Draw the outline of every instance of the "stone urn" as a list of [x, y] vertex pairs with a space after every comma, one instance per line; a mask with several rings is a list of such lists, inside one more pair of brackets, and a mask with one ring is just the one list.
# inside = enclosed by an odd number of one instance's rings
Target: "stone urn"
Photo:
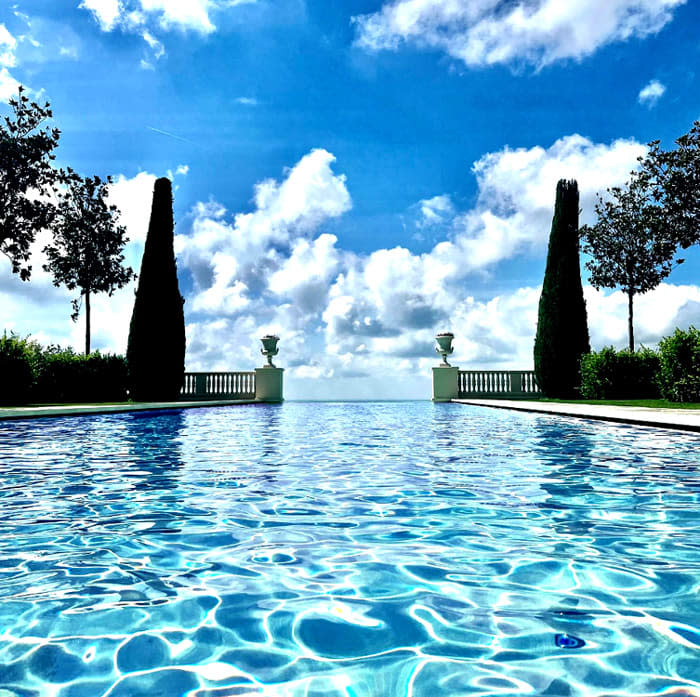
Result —
[[279, 340], [279, 337], [275, 335], [265, 335], [260, 339], [263, 345], [261, 352], [266, 357], [268, 362], [265, 367], [275, 367], [271, 359], [278, 354], [279, 349], [276, 347]]
[[454, 350], [452, 344], [454, 337], [453, 333], [449, 332], [441, 332], [436, 335], [436, 341], [438, 345], [435, 349], [436, 352], [442, 356], [443, 361], [441, 364], [442, 367], [451, 367], [447, 360], [447, 356], [452, 354]]

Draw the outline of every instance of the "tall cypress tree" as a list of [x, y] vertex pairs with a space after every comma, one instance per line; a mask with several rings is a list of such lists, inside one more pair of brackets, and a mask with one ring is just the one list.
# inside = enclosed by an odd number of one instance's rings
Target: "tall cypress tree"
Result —
[[550, 236], [546, 267], [539, 307], [538, 322], [534, 348], [534, 363], [537, 382], [545, 397], [570, 398], [577, 396], [580, 383], [580, 360], [582, 355], [590, 351], [587, 316], [580, 275], [578, 227], [579, 203], [578, 185], [576, 181], [560, 180], [557, 185], [555, 207]]
[[173, 246], [174, 232], [171, 181], [165, 177], [155, 181], [151, 215], [131, 321], [127, 352], [131, 398], [138, 401], [165, 401], [177, 399], [183, 382], [185, 353], [184, 300], [179, 291], [176, 263]]

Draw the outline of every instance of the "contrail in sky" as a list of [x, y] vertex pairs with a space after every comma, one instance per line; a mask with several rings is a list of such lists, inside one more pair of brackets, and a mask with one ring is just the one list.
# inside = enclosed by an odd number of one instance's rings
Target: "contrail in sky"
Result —
[[158, 129], [153, 127], [147, 126], [147, 129], [152, 131], [172, 138], [184, 142], [197, 146], [198, 144], [192, 141], [174, 134]]

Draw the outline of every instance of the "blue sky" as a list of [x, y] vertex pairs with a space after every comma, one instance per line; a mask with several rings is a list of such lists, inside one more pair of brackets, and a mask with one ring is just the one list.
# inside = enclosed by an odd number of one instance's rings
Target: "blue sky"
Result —
[[[138, 267], [155, 176], [173, 177], [178, 257], [188, 328], [188, 369], [246, 369], [258, 363], [256, 339], [265, 330], [282, 334], [280, 364], [286, 365], [290, 397], [428, 396], [433, 332], [450, 327], [457, 335], [455, 360], [461, 367], [531, 367], [536, 313], [557, 178], [579, 179], [583, 221], [590, 221], [596, 191], [623, 182], [647, 142], [659, 138], [668, 147], [700, 117], [699, 4], [680, 0], [593, 0], [588, 2], [467, 0], [320, 1], [310, 0], [83, 0], [19, 0], [0, 9], [0, 98], [6, 101], [19, 81], [52, 104], [62, 135], [57, 160], [83, 173], [115, 176], [114, 197], [130, 233], [129, 259]], [[41, 273], [24, 285], [0, 265], [0, 317], [4, 327], [48, 341], [81, 345], [82, 324], [71, 325], [69, 295]], [[663, 287], [639, 300], [637, 329], [640, 340], [650, 345], [677, 325], [700, 324], [699, 254], [694, 250]], [[593, 347], [625, 344], [625, 303], [620, 294], [586, 290]], [[124, 351], [133, 288], [96, 302], [94, 346], [107, 350]]]

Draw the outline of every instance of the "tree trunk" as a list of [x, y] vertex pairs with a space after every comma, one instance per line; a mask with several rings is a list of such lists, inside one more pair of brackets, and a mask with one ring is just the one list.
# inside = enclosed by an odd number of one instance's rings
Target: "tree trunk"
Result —
[[86, 356], [90, 354], [90, 291], [86, 289], [85, 294], [85, 304], [86, 324], [85, 347], [85, 354]]
[[630, 352], [634, 352], [634, 340], [633, 317], [633, 293], [630, 291], [628, 291], [628, 321], [629, 343], [629, 348]]

